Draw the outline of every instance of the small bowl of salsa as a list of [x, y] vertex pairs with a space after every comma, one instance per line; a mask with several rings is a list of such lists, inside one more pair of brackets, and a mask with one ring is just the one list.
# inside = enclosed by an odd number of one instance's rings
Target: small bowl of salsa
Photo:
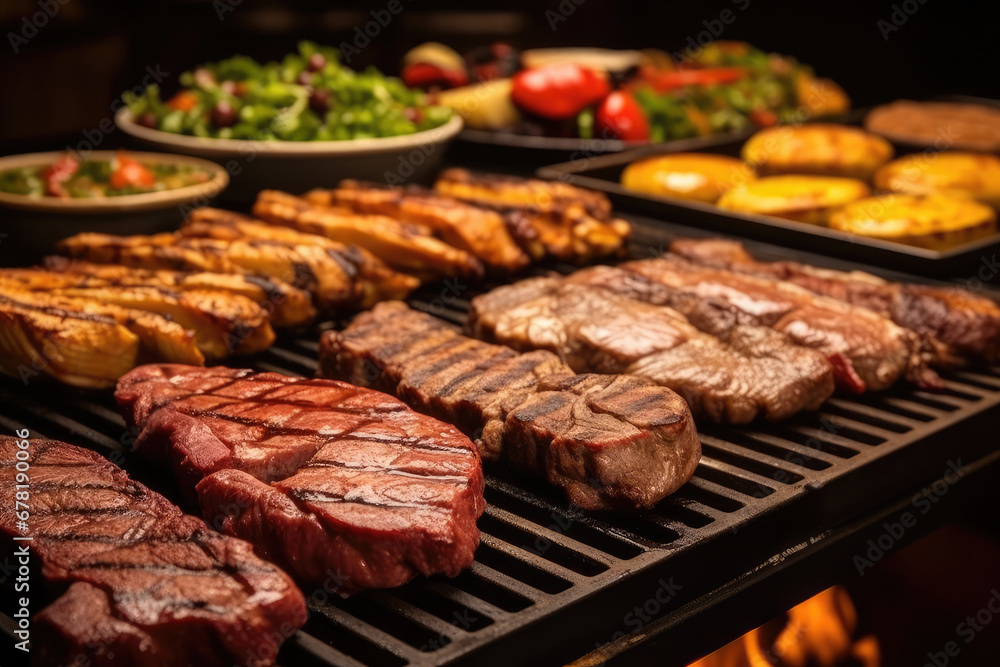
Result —
[[176, 229], [189, 209], [211, 203], [229, 184], [229, 175], [223, 167], [211, 161], [179, 155], [118, 150], [114, 151], [95, 151], [86, 156], [65, 152], [34, 153], [0, 158], [0, 233], [0, 264], [35, 262], [39, 255], [51, 251], [55, 241], [83, 231], [119, 234], [148, 234]]

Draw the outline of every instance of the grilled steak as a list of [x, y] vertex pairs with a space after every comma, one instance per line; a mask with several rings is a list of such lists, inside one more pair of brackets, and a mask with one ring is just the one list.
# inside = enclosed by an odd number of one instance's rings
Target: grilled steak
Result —
[[278, 279], [219, 273], [151, 270], [70, 260], [59, 256], [45, 257], [45, 268], [50, 271], [78, 276], [80, 286], [110, 286], [125, 287], [148, 286], [160, 287], [179, 292], [218, 292], [243, 296], [252, 299], [266, 311], [274, 327], [296, 327], [310, 323], [316, 315], [308, 293]]
[[493, 461], [502, 459], [523, 470], [542, 476], [565, 492], [571, 502], [586, 509], [647, 508], [675, 490], [692, 475], [700, 456], [700, 445], [688, 407], [674, 392], [639, 378], [623, 375], [577, 375], [553, 354], [542, 350], [519, 355], [509, 348], [467, 338], [431, 316], [411, 310], [401, 302], [386, 302], [361, 315], [343, 332], [326, 332], [320, 346], [321, 373], [392, 392], [418, 409], [453, 423], [476, 439], [484, 459]]
[[454, 199], [437, 196], [433, 192], [417, 188], [383, 187], [346, 179], [334, 190], [314, 190], [303, 196], [310, 202], [323, 206], [338, 206], [358, 213], [384, 215], [404, 222], [428, 228], [449, 244], [477, 256], [488, 268], [503, 271], [515, 271], [527, 265], [530, 260], [509, 233], [503, 216], [494, 211], [474, 206]]
[[41, 564], [44, 579], [66, 592], [33, 619], [32, 647], [39, 664], [145, 667], [187, 667], [191, 665], [243, 665], [257, 667], [273, 665], [279, 644], [306, 621], [306, 602], [289, 577], [275, 566], [255, 556], [249, 543], [211, 531], [201, 520], [185, 514], [160, 495], [132, 480], [120, 469], [94, 452], [56, 441], [29, 440], [25, 451], [14, 438], [0, 435], [0, 486], [11, 491], [18, 482], [17, 454], [26, 451], [30, 458], [30, 541], [12, 542], [10, 537], [20, 535], [13, 501], [0, 505], [0, 528], [6, 536], [4, 544], [25, 545]]
[[[430, 231], [383, 215], [368, 215], [312, 203], [302, 198], [278, 191], [265, 190], [259, 193], [253, 208], [253, 214], [263, 220], [363, 248], [377, 255], [391, 267], [411, 274], [433, 278], [459, 275], [477, 277], [482, 275], [483, 267], [475, 255], [450, 245], [431, 235]], [[224, 216], [234, 217], [238, 214], [203, 207], [191, 213], [191, 219], [201, 221], [211, 218], [218, 221]]]
[[435, 191], [440, 195], [505, 213], [510, 231], [521, 246], [535, 261], [549, 256], [563, 260], [583, 262], [596, 258], [619, 254], [631, 233], [631, 227], [626, 221], [612, 218], [610, 204], [603, 194], [585, 190], [561, 183], [488, 174], [474, 174], [461, 169], [449, 169], [442, 173], [435, 185]]
[[260, 553], [284, 567], [302, 584], [319, 585], [331, 580], [341, 593], [401, 585], [418, 573], [455, 575], [470, 564], [479, 538], [475, 522], [484, 509], [482, 466], [472, 443], [454, 428], [413, 411], [391, 396], [335, 381], [298, 379], [280, 375], [217, 367], [206, 369], [173, 365], [150, 365], [135, 369], [121, 379], [115, 395], [129, 423], [139, 429], [136, 450], [172, 467], [184, 491], [197, 499], [210, 526], [253, 542]]
[[672, 251], [697, 263], [747, 274], [769, 277], [791, 282], [813, 292], [874, 311], [927, 338], [935, 345], [937, 353], [933, 359], [938, 365], [947, 366], [978, 360], [993, 362], [1000, 360], [1000, 306], [992, 300], [959, 288], [941, 288], [916, 284], [892, 283], [867, 273], [857, 271], [847, 272], [818, 268], [791, 261], [765, 262], [755, 260], [741, 243], [719, 239], [702, 240], [682, 239], [671, 244]]
[[696, 265], [676, 256], [666, 255], [658, 258], [627, 262], [616, 272], [585, 269], [568, 278], [568, 282], [598, 286], [619, 295], [671, 307], [685, 315], [695, 327], [714, 335], [723, 335], [738, 324], [768, 326], [786, 334], [794, 343], [819, 350], [833, 360], [845, 358], [849, 363], [835, 364], [835, 374], [839, 387], [856, 392], [885, 389], [904, 376], [923, 385], [936, 385], [941, 380], [923, 364], [920, 341], [913, 333], [870, 311], [814, 294], [792, 284]]
[[[473, 298], [468, 326], [473, 335], [521, 350], [542, 349], [554, 351], [576, 372], [623, 373], [644, 377], [681, 394], [695, 413], [719, 422], [746, 423], [760, 416], [772, 421], [784, 419], [802, 410], [816, 409], [834, 392], [833, 368], [822, 353], [791, 343], [786, 336], [767, 327], [736, 326], [726, 333], [725, 342], [698, 330], [681, 314], [671, 308], [620, 297], [586, 285], [568, 284], [562, 277], [531, 278]], [[612, 267], [597, 267], [593, 271], [619, 272]]]

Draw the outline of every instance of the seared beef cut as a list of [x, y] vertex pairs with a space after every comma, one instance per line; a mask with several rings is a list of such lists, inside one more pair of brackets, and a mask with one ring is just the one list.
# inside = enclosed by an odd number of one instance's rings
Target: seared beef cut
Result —
[[[249, 543], [210, 530], [200, 519], [185, 514], [159, 494], [128, 478], [125, 472], [93, 452], [57, 441], [30, 439], [26, 450], [19, 447], [20, 440], [0, 435], [0, 488], [5, 489], [5, 500], [0, 506], [0, 525], [7, 548], [26, 546], [41, 564], [41, 573], [50, 585], [66, 588], [63, 595], [33, 619], [32, 650], [38, 664], [138, 667], [245, 666], [259, 667], [273, 665], [279, 644], [306, 621], [306, 602], [289, 577], [275, 566], [255, 555]], [[29, 454], [30, 514], [28, 533], [18, 530], [13, 493], [17, 483], [17, 454], [24, 451]], [[11, 537], [28, 535], [33, 540], [16, 542]], [[41, 589], [32, 582], [32, 594]]]
[[310, 586], [332, 581], [341, 593], [401, 585], [417, 574], [445, 573], [454, 576], [471, 563], [479, 535], [475, 523], [484, 509], [481, 461], [472, 443], [455, 428], [414, 412], [394, 397], [344, 383], [217, 367], [208, 369], [175, 365], [142, 366], [122, 377], [115, 395], [129, 423], [140, 430], [135, 446], [140, 453], [172, 467], [185, 493], [197, 498], [207, 522], [215, 528], [253, 542], [260, 553], [286, 568], [299, 581]]
[[1000, 360], [1000, 306], [994, 301], [958, 287], [943, 288], [917, 284], [888, 282], [876, 276], [858, 271], [846, 272], [819, 268], [791, 261], [768, 262], [758, 261], [738, 242], [719, 239], [681, 239], [672, 244], [671, 251], [697, 263], [747, 274], [770, 277], [794, 283], [810, 291], [874, 311], [930, 340], [937, 348], [933, 362], [946, 366], [981, 360], [993, 363]]
[[342, 332], [326, 332], [320, 346], [321, 373], [393, 392], [419, 410], [454, 423], [478, 441], [484, 460], [504, 459], [519, 468], [541, 476], [564, 491], [571, 502], [586, 509], [647, 508], [674, 491], [692, 475], [700, 457], [700, 445], [688, 407], [676, 393], [645, 380], [628, 375], [577, 375], [556, 356], [546, 350], [519, 354], [508, 348], [468, 338], [431, 316], [411, 310], [401, 302], [385, 302], [362, 314]]
[[695, 327], [714, 335], [723, 335], [739, 324], [767, 326], [785, 334], [795, 343], [818, 350], [834, 360], [840, 355], [849, 362], [834, 368], [839, 387], [856, 392], [885, 389], [904, 376], [923, 385], [937, 385], [941, 380], [923, 364], [921, 343], [915, 334], [868, 310], [814, 294], [793, 284], [696, 265], [676, 256], [666, 255], [658, 258], [626, 262], [616, 270], [586, 269], [567, 277], [567, 282], [601, 287], [615, 294], [671, 307], [685, 315]]
[[[719, 422], [746, 423], [759, 416], [776, 422], [800, 411], [816, 409], [834, 392], [833, 368], [822, 353], [791, 343], [786, 336], [767, 327], [735, 326], [725, 335], [725, 342], [695, 328], [683, 315], [672, 309], [614, 295], [586, 285], [567, 284], [563, 277], [531, 278], [473, 298], [468, 329], [476, 336], [521, 350], [542, 349], [554, 351], [577, 372], [623, 373], [641, 376], [680, 393], [695, 413]], [[607, 266], [593, 271], [619, 271]]]

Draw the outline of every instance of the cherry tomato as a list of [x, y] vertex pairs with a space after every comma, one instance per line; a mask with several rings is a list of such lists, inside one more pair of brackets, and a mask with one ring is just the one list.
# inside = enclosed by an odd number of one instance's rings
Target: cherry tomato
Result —
[[147, 168], [121, 151], [116, 155], [117, 167], [109, 179], [109, 184], [112, 188], [120, 189], [131, 186], [142, 187], [149, 187], [155, 184], [155, 177]]
[[64, 185], [78, 170], [81, 164], [71, 155], [67, 153], [62, 155], [58, 158], [43, 171], [42, 176], [46, 189], [47, 194], [52, 196], [63, 197], [70, 196]]
[[514, 104], [523, 110], [550, 120], [562, 120], [574, 117], [584, 109], [599, 102], [607, 96], [611, 89], [605, 77], [590, 69], [572, 63], [555, 63], [539, 67], [520, 71], [513, 78], [511, 97]]
[[463, 70], [453, 69], [447, 69], [428, 63], [413, 63], [405, 67], [400, 76], [409, 88], [420, 88], [426, 90], [432, 87], [445, 89], [463, 86], [468, 83], [468, 76]]
[[198, 97], [189, 91], [181, 91], [165, 103], [171, 109], [187, 112], [191, 111], [198, 106]]
[[649, 126], [644, 113], [633, 97], [624, 91], [616, 91], [609, 94], [598, 108], [595, 117], [595, 136], [612, 137], [627, 141], [648, 141], [650, 136]]

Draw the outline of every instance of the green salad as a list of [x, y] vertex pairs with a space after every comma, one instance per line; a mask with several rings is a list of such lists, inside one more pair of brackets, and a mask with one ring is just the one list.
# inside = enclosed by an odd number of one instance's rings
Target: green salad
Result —
[[111, 197], [169, 190], [207, 182], [212, 179], [212, 174], [204, 169], [184, 164], [142, 163], [134, 159], [125, 150], [119, 150], [111, 160], [80, 160], [68, 153], [62, 154], [50, 164], [9, 169], [0, 171], [0, 191], [10, 193], [35, 197], [88, 198]]
[[180, 76], [182, 89], [168, 100], [162, 101], [158, 86], [150, 86], [140, 97], [124, 96], [134, 117], [140, 125], [168, 132], [203, 137], [229, 139], [303, 141], [345, 140], [406, 135], [440, 126], [451, 118], [452, 110], [428, 104], [422, 91], [408, 89], [398, 78], [385, 76], [372, 67], [359, 72], [340, 64], [338, 50], [302, 41], [297, 53], [288, 54], [281, 62], [261, 64], [243, 55], [203, 65]]

